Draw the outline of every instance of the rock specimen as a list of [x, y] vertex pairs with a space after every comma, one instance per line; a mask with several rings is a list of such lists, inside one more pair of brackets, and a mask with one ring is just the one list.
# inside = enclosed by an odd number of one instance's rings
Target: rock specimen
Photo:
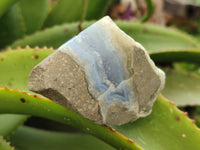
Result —
[[164, 72], [157, 68], [144, 48], [127, 35], [116, 26], [109, 17], [104, 17], [104, 18], [95, 23], [64, 44], [53, 53], [36, 66], [32, 71], [30, 75], [29, 86], [30, 90], [41, 94], [72, 110], [93, 121], [100, 124], [121, 125], [135, 120], [140, 117], [144, 117], [150, 114], [154, 101], [163, 87], [165, 80], [165, 76]]

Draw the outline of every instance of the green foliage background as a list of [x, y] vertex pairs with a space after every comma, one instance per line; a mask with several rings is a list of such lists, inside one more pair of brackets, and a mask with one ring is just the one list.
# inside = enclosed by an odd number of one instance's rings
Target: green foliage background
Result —
[[[106, 126], [98, 125], [67, 109], [57, 104], [50, 100], [29, 91], [27, 87], [29, 74], [33, 67], [49, 55], [62, 44], [80, 32], [80, 27], [84, 29], [93, 23], [104, 15], [111, 4], [119, 2], [116, 0], [35, 0], [1, 0], [0, 5], [0, 101], [0, 150], [12, 149], [21, 150], [42, 150], [46, 149], [51, 150], [56, 150], [73, 149], [78, 150], [91, 149], [100, 150], [104, 149], [108, 150], [113, 149], [129, 149], [136, 150], [140, 149], [151, 150], [186, 150], [190, 149], [195, 150], [199, 150], [200, 131], [197, 125], [200, 125], [200, 69], [199, 65], [200, 61], [200, 43], [198, 39], [186, 33], [173, 28], [162, 27], [141, 22], [148, 20], [153, 10], [153, 6], [151, 0], [146, 0], [149, 7], [148, 12], [142, 19], [140, 23], [136, 23], [117, 20], [116, 24], [129, 35], [146, 48], [154, 62], [162, 68], [166, 74], [166, 86], [155, 102], [152, 113], [147, 117], [139, 119], [135, 122], [120, 126], [114, 126], [110, 127]], [[179, 110], [177, 106], [183, 110], [189, 110], [190, 115], [196, 122], [188, 118], [187, 114]], [[23, 98], [25, 102], [20, 101]]]

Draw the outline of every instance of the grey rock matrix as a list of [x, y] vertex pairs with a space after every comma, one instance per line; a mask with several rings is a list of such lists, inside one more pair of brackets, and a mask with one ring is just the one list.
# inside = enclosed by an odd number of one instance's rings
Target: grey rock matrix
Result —
[[70, 109], [95, 122], [100, 124], [119, 125], [134, 121], [140, 117], [144, 117], [150, 114], [152, 109], [153, 104], [156, 98], [164, 86], [165, 80], [165, 75], [163, 71], [156, 67], [145, 49], [140, 44], [136, 42], [117, 27], [113, 21], [108, 17], [104, 17], [92, 25], [64, 44], [53, 53], [36, 66], [35, 66], [30, 75], [29, 84], [29, 88], [30, 90], [41, 94]]

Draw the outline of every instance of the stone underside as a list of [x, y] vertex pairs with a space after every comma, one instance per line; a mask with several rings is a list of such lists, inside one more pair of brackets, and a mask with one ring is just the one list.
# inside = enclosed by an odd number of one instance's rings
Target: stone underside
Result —
[[57, 50], [34, 68], [30, 74], [29, 89], [33, 91], [41, 94], [74, 111], [95, 122], [100, 124], [121, 125], [135, 120], [141, 117], [145, 117], [151, 112], [154, 101], [164, 86], [165, 78], [164, 72], [157, 68], [144, 48], [127, 35], [116, 26], [109, 17], [105, 17], [83, 31], [81, 33], [64, 44]]

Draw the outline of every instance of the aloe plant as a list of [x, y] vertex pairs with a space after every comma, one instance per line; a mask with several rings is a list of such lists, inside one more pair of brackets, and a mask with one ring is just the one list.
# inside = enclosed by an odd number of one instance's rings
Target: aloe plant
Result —
[[[166, 85], [162, 93], [158, 97], [153, 107], [152, 113], [147, 117], [139, 119], [135, 122], [120, 126], [113, 126], [99, 125], [67, 109], [51, 100], [29, 91], [27, 87], [29, 75], [33, 67], [53, 52], [55, 49], [75, 35], [79, 33], [79, 26], [82, 17], [82, 1], [74, 0], [59, 0], [55, 1], [47, 0], [30, 2], [26, 0], [10, 0], [8, 1], [3, 1], [0, 10], [0, 46], [2, 49], [0, 56], [0, 149], [5, 150], [15, 149], [19, 150], [36, 149], [47, 149], [51, 150], [56, 149], [62, 150], [63, 149], [104, 149], [108, 150], [117, 149], [130, 149], [137, 150], [141, 149], [150, 150], [165, 150], [172, 149], [177, 150], [200, 149], [199, 141], [200, 137], [200, 131], [193, 120], [189, 119], [186, 112], [180, 111], [177, 107], [195, 106], [193, 112], [193, 116], [199, 126], [200, 115], [199, 106], [200, 75], [199, 73], [200, 53], [200, 42], [193, 37], [176, 29], [168, 28], [147, 24], [116, 21], [118, 26], [147, 49], [154, 62], [162, 67], [166, 74]], [[100, 18], [114, 0], [104, 1], [99, 0], [95, 1], [88, 1], [86, 13], [86, 20], [81, 24], [83, 30], [95, 21], [87, 21]], [[39, 129], [26, 125], [26, 121], [34, 121], [32, 116], [39, 117], [39, 121], [45, 121], [46, 124], [53, 124], [49, 131]], [[64, 17], [66, 7], [70, 10], [70, 15]], [[147, 0], [151, 9], [151, 1]], [[102, 10], [97, 6], [105, 6]], [[59, 127], [59, 132], [53, 131]], [[36, 122], [38, 126], [42, 127], [40, 123]], [[78, 6], [76, 7], [71, 7], [72, 4]], [[31, 6], [36, 6], [30, 10]], [[81, 12], [77, 11], [78, 7]], [[77, 22], [71, 23], [73, 21]]]

